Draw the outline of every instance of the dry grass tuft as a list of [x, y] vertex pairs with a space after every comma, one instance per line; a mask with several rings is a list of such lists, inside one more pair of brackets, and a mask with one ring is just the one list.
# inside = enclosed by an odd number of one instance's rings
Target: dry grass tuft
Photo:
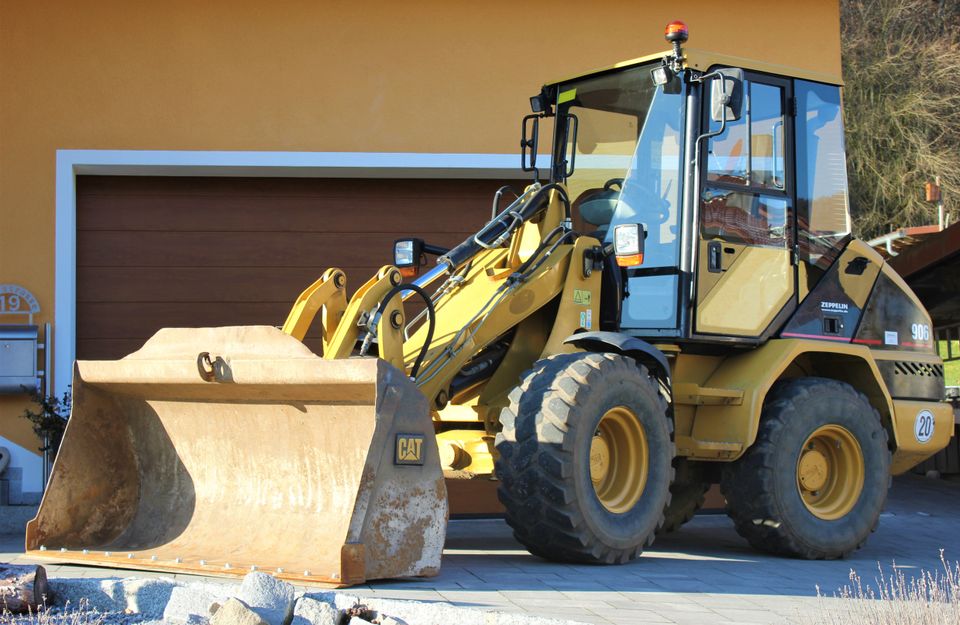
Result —
[[856, 571], [850, 570], [850, 584], [843, 587], [831, 597], [823, 595], [818, 585], [819, 609], [810, 615], [806, 622], [812, 625], [960, 625], [960, 563], [949, 563], [940, 550], [942, 570], [932, 572], [921, 570], [918, 575], [909, 577], [893, 563], [893, 573], [887, 574], [878, 562], [877, 589], [865, 584]]
[[97, 611], [90, 611], [86, 600], [82, 600], [78, 606], [72, 608], [68, 603], [64, 608], [53, 611], [44, 609], [25, 615], [15, 615], [5, 610], [0, 611], [0, 625], [106, 625], [105, 617]]

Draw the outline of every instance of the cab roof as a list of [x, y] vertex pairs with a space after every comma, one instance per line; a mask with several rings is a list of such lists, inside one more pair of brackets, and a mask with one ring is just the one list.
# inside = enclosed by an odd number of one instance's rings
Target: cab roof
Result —
[[[791, 78], [796, 78], [841, 86], [843, 82], [840, 76], [775, 64], [693, 48], [684, 47], [682, 50], [684, 57], [683, 67], [704, 71], [714, 66], [728, 66]], [[548, 87], [598, 74], [656, 61], [673, 54], [672, 49], [625, 61], [589, 72], [544, 84]]]

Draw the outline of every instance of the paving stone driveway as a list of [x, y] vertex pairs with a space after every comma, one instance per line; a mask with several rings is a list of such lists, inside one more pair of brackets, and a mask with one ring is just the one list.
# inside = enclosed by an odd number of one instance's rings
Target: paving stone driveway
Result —
[[[868, 582], [874, 583], [879, 562], [890, 572], [892, 561], [910, 576], [922, 569], [940, 569], [939, 550], [945, 548], [948, 560], [960, 559], [960, 480], [933, 480], [910, 475], [896, 478], [879, 528], [864, 548], [846, 560], [813, 562], [772, 557], [754, 552], [735, 532], [730, 521], [723, 515], [700, 515], [674, 535], [663, 537], [636, 562], [616, 567], [577, 566], [549, 563], [527, 554], [512, 538], [508, 527], [500, 520], [451, 521], [441, 575], [427, 580], [373, 583], [347, 591], [358, 595], [445, 602], [463, 606], [540, 614], [590, 623], [627, 625], [643, 623], [705, 624], [758, 623], [799, 623], [817, 606], [816, 585], [830, 593], [847, 582], [852, 567]], [[149, 574], [82, 567], [52, 565], [47, 567], [51, 577], [145, 576]], [[22, 538], [6, 536], [0, 539], [0, 562], [21, 557]]]

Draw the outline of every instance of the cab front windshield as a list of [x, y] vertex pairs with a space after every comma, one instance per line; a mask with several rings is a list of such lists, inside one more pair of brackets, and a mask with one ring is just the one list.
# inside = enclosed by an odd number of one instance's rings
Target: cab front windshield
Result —
[[678, 273], [662, 270], [678, 267], [680, 248], [679, 232], [680, 216], [684, 106], [683, 94], [667, 94], [651, 80], [650, 70], [656, 65], [644, 65], [562, 84], [558, 88], [556, 153], [561, 161], [572, 162], [573, 172], [565, 180], [573, 208], [577, 229], [608, 242], [612, 240], [614, 226], [621, 223], [643, 223], [647, 231], [644, 262], [638, 270], [631, 271], [628, 287], [630, 296], [624, 305], [621, 323], [624, 328], [668, 329], [677, 327]]

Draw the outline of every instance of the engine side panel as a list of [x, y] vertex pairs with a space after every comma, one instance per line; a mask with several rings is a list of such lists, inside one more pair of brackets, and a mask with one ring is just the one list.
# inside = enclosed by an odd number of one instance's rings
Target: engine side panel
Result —
[[874, 287], [852, 342], [870, 346], [873, 349], [886, 351], [893, 350], [935, 354], [931, 320], [922, 304], [902, 278], [889, 265], [884, 265]]
[[812, 290], [804, 299], [781, 333], [783, 338], [800, 338], [828, 340], [839, 342], [849, 342], [854, 336], [884, 261], [874, 250], [861, 241], [853, 239]]

